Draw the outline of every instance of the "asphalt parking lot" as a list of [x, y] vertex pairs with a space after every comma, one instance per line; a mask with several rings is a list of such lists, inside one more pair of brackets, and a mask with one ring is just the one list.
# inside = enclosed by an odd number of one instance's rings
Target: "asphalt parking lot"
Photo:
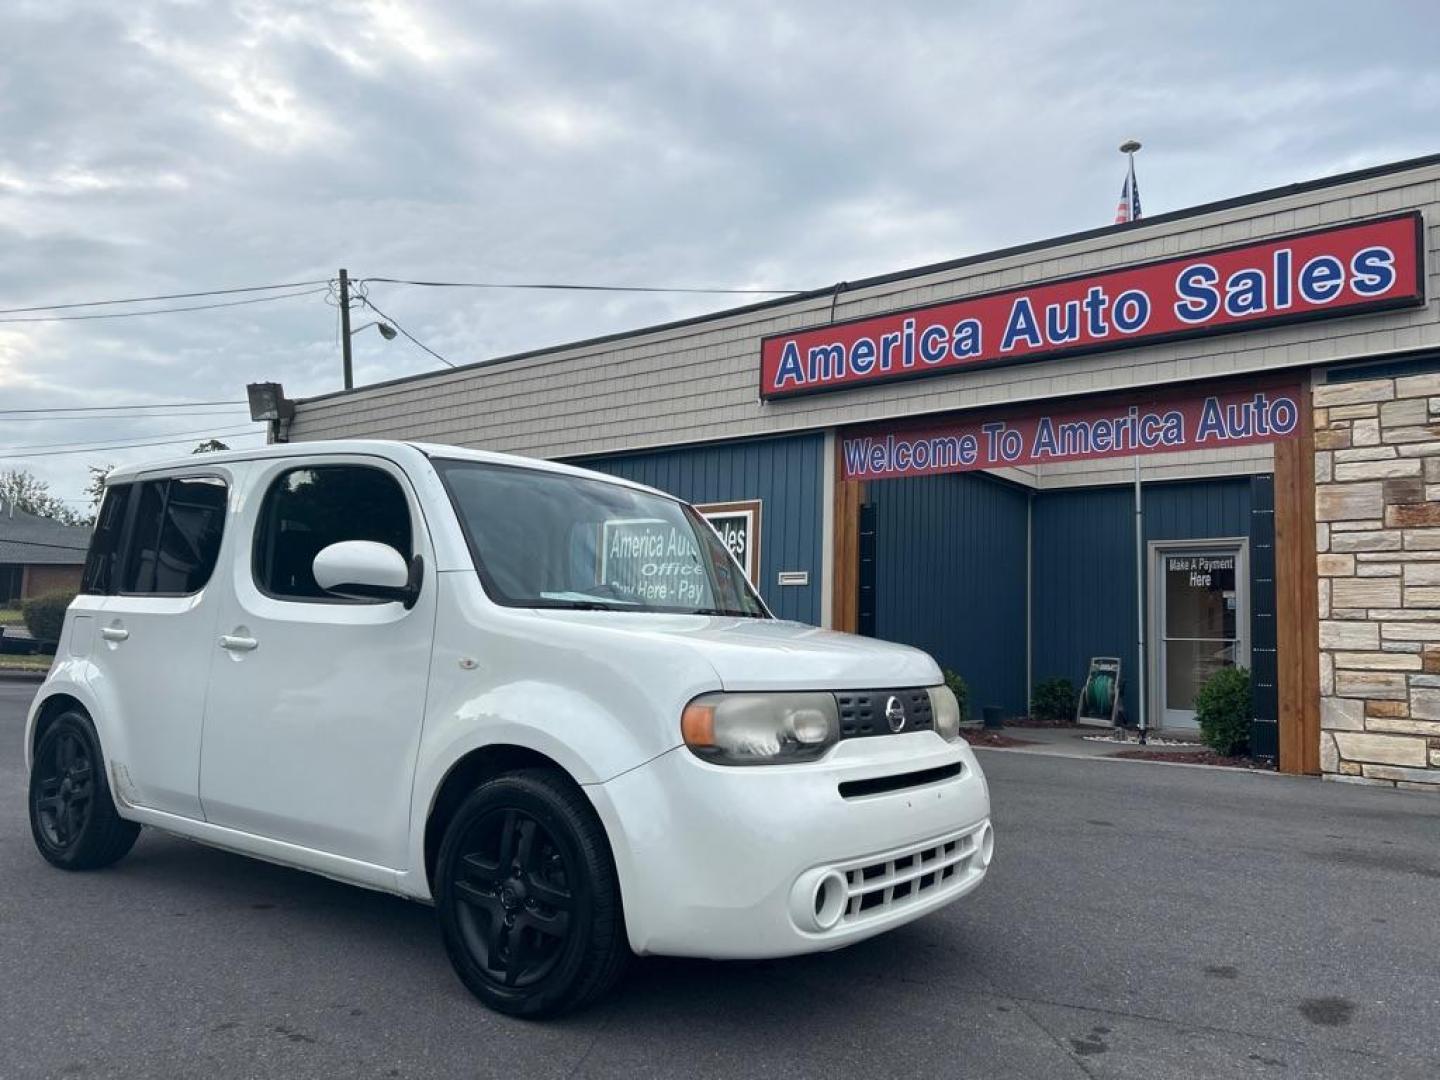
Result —
[[584, 1014], [541, 1025], [497, 1017], [473, 1002], [449, 970], [427, 908], [146, 832], [131, 855], [112, 871], [71, 876], [49, 868], [32, 849], [25, 814], [20, 732], [33, 685], [0, 683], [0, 1077], [774, 1077], [1436, 1077], [1440, 1067], [1440, 798], [1233, 772], [983, 751], [1000, 839], [991, 879], [967, 902], [851, 950], [778, 963], [637, 962], [615, 996]]

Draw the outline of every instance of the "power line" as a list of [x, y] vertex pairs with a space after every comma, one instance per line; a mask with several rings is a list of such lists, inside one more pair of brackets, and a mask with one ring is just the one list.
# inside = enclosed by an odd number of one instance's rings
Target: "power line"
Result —
[[0, 318], [0, 323], [45, 323], [65, 321], [81, 321], [115, 319], [170, 313], [207, 310], [263, 303], [316, 294], [329, 291], [327, 286], [319, 288], [226, 302], [113, 313], [48, 316], [26, 316], [15, 318]]
[[101, 306], [118, 305], [182, 299], [190, 299], [209, 296], [303, 288], [328, 284], [327, 280], [316, 280], [247, 287], [241, 287], [129, 298], [67, 303], [0, 309], [0, 315]]
[[[798, 295], [806, 290], [721, 287], [672, 287], [605, 285], [572, 283], [466, 282], [370, 277], [356, 281], [444, 288], [468, 288], [498, 290], [541, 290], [732, 295]], [[328, 287], [331, 283], [327, 278], [304, 281], [162, 294], [124, 298], [0, 308], [1, 316], [105, 306], [127, 305], [165, 301], [286, 290], [309, 289], [316, 286]], [[123, 314], [149, 314], [191, 310], [206, 310], [213, 305], [193, 306]], [[47, 321], [51, 320], [0, 319], [4, 322]], [[240, 302], [262, 302], [272, 297]], [[81, 318], [95, 318], [112, 316], [77, 316]], [[289, 295], [308, 295], [305, 291]]]
[[133, 403], [99, 406], [69, 406], [38, 407], [18, 409], [0, 409], [0, 414], [15, 414], [59, 411], [72, 412], [88, 412], [116, 410], [135, 410], [157, 408], [187, 408], [192, 407], [246, 405], [248, 401], [242, 400], [186, 402]]
[[[235, 427], [220, 429], [212, 428], [154, 433], [141, 437], [147, 439], [153, 439], [174, 436], [233, 435], [245, 433], [256, 433], [252, 427]], [[96, 439], [88, 442], [69, 441], [47, 444], [38, 444], [23, 446], [8, 446], [0, 445], [0, 454], [7, 454], [13, 451], [64, 449], [72, 448], [82, 451], [96, 444]], [[120, 438], [133, 438], [134, 436], [120, 436]], [[111, 440], [97, 440], [103, 443]]]
[[671, 287], [631, 286], [554, 283], [458, 282], [367, 277], [358, 280], [356, 284], [375, 283], [395, 284], [437, 288], [466, 288], [496, 290], [539, 290], [652, 293], [713, 294], [744, 295], [799, 295], [806, 290], [714, 287]]
[[145, 421], [153, 419], [220, 417], [235, 418], [242, 410], [232, 408], [223, 410], [186, 412], [100, 414], [89, 414], [81, 416], [10, 416], [0, 415], [0, 425], [24, 422], [62, 423], [73, 422], [116, 421]]
[[[12, 452], [60, 449], [73, 449], [77, 452], [84, 452], [89, 449], [105, 449], [105, 446], [93, 446], [89, 443], [79, 443], [71, 441], [57, 443], [32, 445], [28, 446], [0, 446], [0, 457], [13, 456]], [[236, 427], [216, 430], [212, 428], [155, 433], [145, 437], [152, 438], [211, 435], [264, 434], [249, 427]]]
[[371, 302], [362, 291], [358, 297], [364, 304], [372, 309], [383, 320], [393, 326], [408, 339], [445, 365], [453, 369], [457, 366], [417, 339], [397, 321], [387, 315]]
[[[173, 439], [154, 442], [137, 442], [77, 449], [57, 450], [20, 454], [0, 453], [0, 460], [20, 459], [25, 460], [44, 457], [69, 455], [83, 453], [97, 453], [117, 450], [174, 445], [193, 441], [193, 437], [189, 439]], [[267, 434], [261, 431], [236, 434], [224, 433], [226, 438], [241, 438]]]

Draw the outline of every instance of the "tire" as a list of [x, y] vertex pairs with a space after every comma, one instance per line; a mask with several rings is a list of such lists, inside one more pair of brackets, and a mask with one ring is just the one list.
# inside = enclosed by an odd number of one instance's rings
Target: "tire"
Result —
[[436, 864], [434, 892], [443, 940], [452, 965], [467, 988], [489, 1008], [511, 1015], [533, 1018], [556, 1015], [595, 1000], [617, 981], [630, 954], [613, 858], [602, 825], [583, 793], [561, 773], [538, 769], [505, 774], [483, 783], [460, 805], [444, 836]]
[[33, 759], [29, 787], [29, 817], [34, 842], [41, 855], [54, 866], [74, 872], [109, 867], [128, 853], [138, 837], [140, 826], [119, 817], [109, 787], [99, 742], [89, 717], [76, 709], [58, 715], [40, 740]]

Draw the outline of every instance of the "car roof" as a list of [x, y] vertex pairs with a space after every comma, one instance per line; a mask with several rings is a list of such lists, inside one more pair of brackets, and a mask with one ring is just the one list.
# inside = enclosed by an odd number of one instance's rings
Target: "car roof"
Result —
[[210, 465], [249, 461], [294, 458], [300, 459], [337, 454], [356, 454], [378, 456], [398, 461], [400, 448], [411, 448], [432, 459], [440, 458], [506, 466], [594, 479], [674, 499], [674, 495], [619, 477], [548, 460], [442, 444], [380, 439], [336, 439], [270, 444], [253, 450], [219, 451], [168, 458], [116, 467], [108, 476], [107, 483], [117, 483], [157, 474], [198, 470]]

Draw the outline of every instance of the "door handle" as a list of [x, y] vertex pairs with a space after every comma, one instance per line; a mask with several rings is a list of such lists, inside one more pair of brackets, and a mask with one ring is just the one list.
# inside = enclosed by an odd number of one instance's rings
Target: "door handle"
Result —
[[118, 626], [107, 626], [102, 628], [101, 632], [102, 638], [108, 641], [118, 642], [127, 640], [129, 636], [128, 630]]
[[219, 640], [220, 646], [225, 649], [237, 652], [246, 652], [255, 650], [258, 646], [259, 642], [253, 637], [234, 635], [222, 635]]

